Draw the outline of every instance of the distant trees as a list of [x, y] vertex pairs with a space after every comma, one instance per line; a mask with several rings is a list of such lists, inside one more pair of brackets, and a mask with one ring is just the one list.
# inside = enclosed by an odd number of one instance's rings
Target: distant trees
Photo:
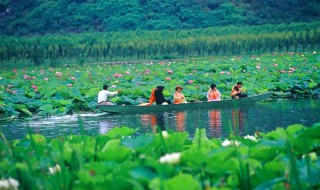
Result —
[[272, 24], [316, 21], [320, 19], [320, 2], [316, 0], [249, 0], [226, 1], [222, 0], [117, 0], [35, 0], [17, 1], [10, 0], [0, 2], [0, 34], [11, 35], [20, 35], [24, 36], [63, 33], [101, 32], [135, 30], [172, 30], [202, 28], [218, 26], [235, 25], [251, 25]]
[[306, 24], [306, 23], [283, 25], [271, 25], [244, 27], [228, 26], [230, 27], [218, 27], [202, 29], [169, 31], [170, 30], [152, 31], [138, 30], [134, 31], [120, 32], [88, 33], [69, 35], [49, 35], [38, 37], [0, 37], [0, 61], [13, 60], [30, 60], [37, 65], [44, 63], [44, 60], [71, 59], [90, 59], [113, 60], [152, 59], [182, 58], [190, 56], [209, 56], [223, 54], [235, 54], [282, 51], [292, 51], [313, 50], [320, 47], [320, 22]]

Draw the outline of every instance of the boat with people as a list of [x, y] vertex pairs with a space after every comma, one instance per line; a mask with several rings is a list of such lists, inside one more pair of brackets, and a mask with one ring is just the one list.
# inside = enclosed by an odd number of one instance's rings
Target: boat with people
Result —
[[148, 105], [144, 106], [134, 105], [103, 105], [99, 104], [98, 107], [101, 111], [112, 113], [151, 113], [162, 112], [181, 111], [195, 109], [217, 109], [231, 107], [240, 107], [254, 104], [257, 102], [267, 99], [271, 96], [272, 92], [268, 92], [260, 94], [254, 95], [243, 98], [237, 99], [229, 99], [218, 101], [210, 101], [212, 102], [205, 101], [201, 101], [179, 104], [157, 105]]

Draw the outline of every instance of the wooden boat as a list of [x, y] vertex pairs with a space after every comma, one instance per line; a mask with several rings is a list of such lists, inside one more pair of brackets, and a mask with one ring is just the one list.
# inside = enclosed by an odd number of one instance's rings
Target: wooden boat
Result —
[[102, 111], [112, 113], [149, 113], [162, 112], [181, 111], [193, 109], [217, 109], [229, 107], [238, 107], [247, 105], [251, 105], [259, 101], [265, 100], [271, 96], [271, 95], [270, 91], [266, 93], [250, 96], [245, 98], [237, 99], [233, 99], [211, 102], [194, 102], [183, 104], [156, 105], [149, 106], [127, 105], [98, 105], [98, 108]]

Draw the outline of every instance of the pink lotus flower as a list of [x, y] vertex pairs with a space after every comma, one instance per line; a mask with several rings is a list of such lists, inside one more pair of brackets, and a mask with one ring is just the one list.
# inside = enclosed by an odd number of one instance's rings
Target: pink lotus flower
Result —
[[295, 68], [289, 68], [290, 71], [295, 71]]
[[231, 73], [229, 72], [225, 73], [228, 75], [231, 75]]
[[116, 88], [116, 85], [112, 85], [111, 88]]
[[17, 73], [17, 70], [14, 68], [11, 70], [15, 73]]
[[68, 87], [73, 87], [73, 84], [67, 84]]
[[36, 79], [36, 76], [32, 76], [32, 79]]
[[277, 63], [273, 63], [273, 66], [278, 67], [278, 64]]
[[36, 93], [38, 91], [38, 87], [36, 85], [32, 84], [32, 87]]
[[148, 68], [145, 72], [146, 75], [150, 74], [150, 70]]
[[166, 77], [166, 80], [169, 81], [172, 79], [170, 77]]
[[45, 77], [44, 80], [47, 81], [48, 81], [48, 78]]
[[10, 92], [13, 94], [16, 94], [17, 92], [18, 91], [14, 90]]
[[128, 71], [126, 71], [125, 74], [130, 75], [130, 72]]
[[115, 78], [119, 78], [124, 76], [121, 74], [116, 73], [113, 75]]
[[223, 71], [221, 71], [220, 74], [225, 74], [225, 72]]
[[260, 66], [260, 65], [257, 65], [256, 67], [259, 71], [261, 67]]
[[281, 70], [281, 73], [288, 73], [284, 70]]
[[173, 71], [171, 70], [167, 70], [168, 74], [173, 74]]
[[189, 84], [193, 84], [195, 82], [193, 80], [189, 80], [188, 83]]
[[62, 76], [62, 73], [61, 72], [57, 72], [56, 71], [55, 76], [60, 77]]
[[76, 78], [74, 77], [70, 77], [71, 80], [76, 80]]

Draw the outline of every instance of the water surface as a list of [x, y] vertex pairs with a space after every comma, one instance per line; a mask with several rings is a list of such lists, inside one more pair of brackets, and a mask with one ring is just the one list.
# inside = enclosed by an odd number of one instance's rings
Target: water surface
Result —
[[85, 134], [92, 135], [103, 134], [114, 127], [119, 126], [127, 126], [133, 128], [139, 128], [139, 133], [152, 132], [156, 132], [159, 125], [163, 130], [186, 131], [193, 136], [197, 127], [206, 129], [208, 137], [216, 137], [227, 136], [232, 132], [241, 136], [254, 134], [257, 131], [264, 132], [268, 132], [279, 127], [286, 127], [293, 124], [302, 124], [308, 127], [320, 121], [320, 100], [299, 99], [297, 100], [281, 100], [260, 102], [253, 106], [236, 108], [193, 110], [189, 110], [182, 112], [171, 112], [156, 114], [134, 114], [130, 115], [118, 114], [87, 114], [71, 115], [59, 117], [39, 118], [31, 118], [23, 120], [17, 120], [0, 123], [0, 129], [8, 139], [19, 139], [24, 137], [29, 132], [42, 134], [47, 137], [53, 137], [66, 134], [80, 134], [79, 122], [83, 123]]

